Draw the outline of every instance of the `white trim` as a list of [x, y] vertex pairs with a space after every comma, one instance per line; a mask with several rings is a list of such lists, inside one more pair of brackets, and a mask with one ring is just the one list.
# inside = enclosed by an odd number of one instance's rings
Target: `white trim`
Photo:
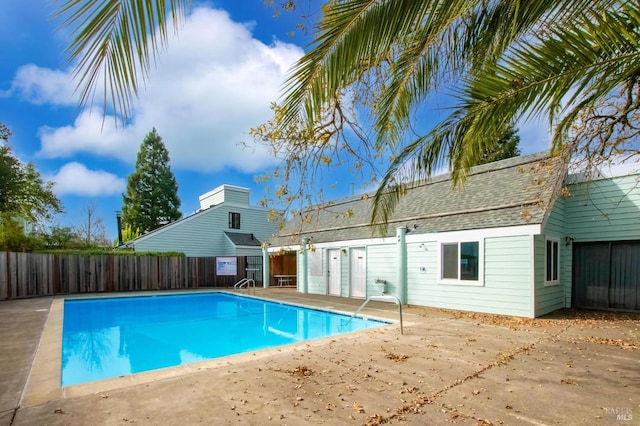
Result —
[[508, 227], [483, 228], [467, 230], [443, 232], [423, 233], [417, 233], [411, 232], [407, 234], [406, 239], [407, 243], [412, 242], [440, 241], [444, 238], [448, 238], [452, 241], [462, 238], [467, 239], [471, 238], [475, 239], [501, 237], [527, 235], [536, 235], [541, 233], [542, 228], [540, 224], [533, 224], [531, 225], [514, 226]]
[[293, 251], [298, 252], [302, 249], [302, 245], [293, 245], [289, 246], [279, 246], [273, 247], [269, 246], [266, 251], [271, 254], [273, 253], [277, 253], [282, 251], [287, 252]]
[[[452, 236], [448, 236], [448, 238], [443, 238], [437, 241], [436, 252], [436, 284], [441, 285], [452, 285], [467, 286], [480, 287], [484, 286], [484, 261], [485, 257], [484, 248], [484, 238], [477, 239], [471, 238], [465, 238], [457, 239]], [[460, 274], [460, 243], [464, 243], [467, 242], [478, 242], [478, 280], [446, 279], [442, 277], [442, 248], [443, 244], [458, 243], [458, 277]]]
[[[490, 228], [444, 232], [437, 232], [423, 233], [411, 232], [406, 235], [406, 243], [420, 243], [430, 241], [438, 241], [443, 238], [450, 238], [454, 241], [460, 238], [468, 239], [471, 238], [478, 240], [482, 238], [488, 238], [514, 236], [529, 235], [536, 235], [541, 233], [542, 228], [540, 224]], [[397, 236], [390, 237], [350, 240], [344, 240], [319, 243], [312, 243], [317, 248], [342, 248], [395, 244], [397, 243]], [[290, 245], [269, 247], [268, 252], [274, 252], [282, 249], [289, 250], [300, 250], [300, 244]]]
[[[560, 261], [561, 261], [560, 253], [561, 247], [560, 238], [553, 236], [545, 236], [544, 251], [545, 254], [544, 259], [544, 287], [555, 286], [560, 285], [561, 269]], [[555, 280], [547, 281], [547, 275], [548, 271], [547, 270], [548, 261], [547, 256], [547, 244], [549, 241], [557, 244], [557, 249], [555, 253], [555, 257], [557, 258], [557, 271], [556, 269], [557, 277]]]
[[537, 291], [536, 286], [536, 251], [535, 253], [536, 246], [535, 241], [536, 237], [532, 235], [530, 238], [530, 259], [531, 285], [532, 285], [530, 298], [531, 302], [531, 307], [530, 318], [535, 318], [536, 316]]
[[365, 239], [351, 240], [335, 241], [319, 243], [313, 243], [313, 240], [311, 240], [315, 247], [330, 248], [357, 247], [361, 247], [367, 245], [380, 245], [397, 244], [397, 236], [392, 237], [378, 238]]
[[199, 196], [199, 202], [217, 193], [227, 190], [232, 190], [245, 193], [251, 193], [249, 188], [232, 185], [227, 184], [223, 184]]

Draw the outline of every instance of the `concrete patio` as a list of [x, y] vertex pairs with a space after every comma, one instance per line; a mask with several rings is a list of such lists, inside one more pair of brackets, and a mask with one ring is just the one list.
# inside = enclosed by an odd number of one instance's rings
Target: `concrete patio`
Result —
[[[640, 315], [564, 310], [546, 318], [533, 320], [408, 306], [404, 307], [404, 336], [398, 324], [349, 334], [129, 376], [62, 388], [59, 384], [60, 355], [61, 299], [52, 297], [0, 302], [0, 425], [183, 425], [200, 424], [289, 425], [312, 424], [347, 425], [406, 424], [506, 424], [510, 425], [571, 424], [638, 424], [640, 417]], [[353, 314], [362, 301], [328, 296], [303, 295], [292, 289], [257, 289], [258, 297]], [[398, 321], [397, 306], [383, 302], [371, 302], [361, 315]]]

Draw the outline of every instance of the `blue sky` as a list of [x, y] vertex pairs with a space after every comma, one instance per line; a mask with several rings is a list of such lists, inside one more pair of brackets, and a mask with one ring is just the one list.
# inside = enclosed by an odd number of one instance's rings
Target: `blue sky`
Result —
[[[66, 213], [58, 216], [55, 222], [64, 225], [82, 222], [81, 210], [91, 203], [96, 203], [98, 215], [104, 218], [109, 238], [116, 237], [115, 211], [120, 210], [127, 176], [134, 171], [136, 155], [144, 136], [155, 126], [169, 152], [172, 169], [178, 181], [182, 215], [188, 215], [199, 208], [198, 196], [224, 183], [251, 188], [251, 201], [254, 205], [262, 198], [265, 187], [255, 182], [254, 177], [272, 169], [278, 162], [264, 149], [243, 150], [241, 142], [250, 141], [249, 128], [267, 120], [270, 116], [269, 103], [277, 99], [288, 69], [303, 53], [311, 38], [295, 28], [303, 11], [274, 18], [273, 11], [261, 0], [224, 0], [194, 3], [192, 11], [177, 39], [173, 38], [140, 94], [130, 121], [116, 128], [109, 117], [104, 121], [99, 99], [90, 109], [79, 110], [71, 73], [72, 68], [66, 61], [63, 51], [68, 43], [58, 21], [51, 21], [52, 6], [49, 0], [6, 1], [0, 9], [0, 56], [0, 121], [8, 125], [13, 133], [10, 144], [21, 161], [33, 161], [43, 176], [56, 182], [55, 191], [62, 201]], [[520, 127], [522, 153], [538, 152], [548, 145], [545, 129], [535, 123]], [[347, 195], [351, 188], [346, 182], [324, 192], [327, 199]], [[425, 111], [424, 124], [441, 117], [442, 111]]]

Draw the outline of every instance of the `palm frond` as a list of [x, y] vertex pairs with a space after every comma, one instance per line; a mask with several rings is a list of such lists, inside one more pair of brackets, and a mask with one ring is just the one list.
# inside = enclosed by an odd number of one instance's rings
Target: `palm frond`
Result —
[[581, 110], [589, 108], [640, 75], [640, 5], [632, 2], [619, 2], [619, 6], [605, 10], [583, 9], [569, 20], [549, 25], [541, 35], [521, 40], [512, 46], [497, 63], [485, 67], [476, 74], [466, 77], [458, 94], [458, 107], [428, 134], [407, 145], [391, 165], [374, 197], [372, 223], [386, 222], [408, 183], [397, 176], [408, 164], [415, 169], [413, 174], [419, 179], [429, 177], [437, 165], [443, 164], [447, 158], [455, 185], [462, 183], [469, 169], [490, 144], [496, 142], [504, 128], [521, 119], [542, 114], [549, 114], [553, 123], [558, 122], [554, 130], [553, 144], [554, 152], [562, 153], [563, 143]]
[[79, 93], [81, 107], [93, 100], [99, 81], [103, 80], [104, 111], [110, 102], [116, 115], [129, 116], [140, 86], [140, 78], [143, 82], [147, 77], [151, 66], [160, 52], [166, 45], [168, 38], [169, 14], [175, 30], [184, 19], [191, 0], [68, 0], [59, 6], [53, 14], [53, 18], [63, 18], [63, 26], [70, 29], [72, 41], [66, 50], [69, 61], [74, 64], [74, 78], [78, 81], [76, 89]]

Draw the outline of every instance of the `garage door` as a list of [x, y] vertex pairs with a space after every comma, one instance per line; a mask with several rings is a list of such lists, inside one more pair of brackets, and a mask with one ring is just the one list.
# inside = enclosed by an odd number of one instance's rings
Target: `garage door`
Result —
[[572, 306], [579, 308], [640, 310], [640, 241], [617, 242], [575, 243], [573, 249]]

